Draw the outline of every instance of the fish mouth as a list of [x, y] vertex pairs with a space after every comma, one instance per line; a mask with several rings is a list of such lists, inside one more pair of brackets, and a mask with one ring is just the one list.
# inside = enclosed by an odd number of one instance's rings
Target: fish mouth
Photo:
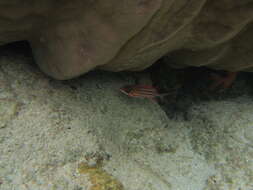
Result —
[[127, 89], [122, 88], [118, 89], [121, 90], [119, 91], [127, 95], [128, 94], [126, 90]]
[[129, 95], [130, 89], [129, 88], [125, 86], [126, 87], [123, 87], [119, 89], [120, 91], [121, 92], [127, 95]]

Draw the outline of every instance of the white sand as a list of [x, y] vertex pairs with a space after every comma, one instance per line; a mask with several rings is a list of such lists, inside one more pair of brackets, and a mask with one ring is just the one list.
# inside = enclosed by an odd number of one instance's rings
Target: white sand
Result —
[[253, 104], [252, 97], [246, 95], [241, 97], [224, 101], [211, 101], [192, 106], [189, 111], [190, 121], [181, 121], [169, 120], [159, 106], [147, 100], [132, 99], [125, 96], [117, 90], [123, 85], [132, 81], [131, 77], [122, 77], [118, 74], [106, 73], [89, 74], [81, 78], [69, 81], [55, 81], [45, 76], [33, 65], [28, 65], [29, 59], [18, 56], [13, 58], [1, 57], [0, 64], [0, 190], [7, 190], [93, 190], [93, 185], [90, 177], [77, 171], [78, 164], [96, 161], [102, 158], [103, 162], [103, 169], [124, 185], [125, 190], [218, 190], [222, 189], [233, 190], [253, 190]]

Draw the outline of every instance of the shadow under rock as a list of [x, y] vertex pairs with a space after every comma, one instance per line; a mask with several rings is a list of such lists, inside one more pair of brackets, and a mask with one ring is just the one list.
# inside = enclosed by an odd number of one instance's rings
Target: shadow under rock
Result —
[[154, 85], [158, 87], [159, 91], [170, 93], [168, 95], [159, 99], [159, 104], [164, 111], [170, 119], [181, 120], [192, 120], [188, 113], [192, 106], [197, 104], [201, 104], [212, 101], [221, 101], [230, 99], [234, 99], [244, 95], [253, 96], [253, 73], [240, 72], [237, 78], [231, 87], [227, 89], [216, 89], [212, 92], [209, 87], [213, 81], [210, 78], [210, 74], [216, 73], [222, 76], [227, 72], [214, 70], [203, 67], [198, 68], [196, 67], [191, 67], [184, 69], [173, 69], [168, 67], [163, 63], [161, 62], [156, 65], [150, 68], [151, 75]]

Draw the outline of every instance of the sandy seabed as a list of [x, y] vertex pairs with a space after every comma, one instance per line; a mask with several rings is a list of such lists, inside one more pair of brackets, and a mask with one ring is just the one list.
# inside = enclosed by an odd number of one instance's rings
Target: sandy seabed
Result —
[[0, 190], [99, 190], [116, 190], [120, 189], [135, 190], [253, 190], [253, 96], [250, 92], [251, 86], [244, 81], [239, 81], [234, 85], [235, 90], [246, 89], [244, 93], [239, 96], [193, 103], [187, 111], [188, 119], [177, 119], [169, 118], [158, 104], [146, 100], [129, 98], [117, 90], [122, 86], [133, 82], [132, 75], [123, 75], [115, 73], [93, 72], [77, 79], [66, 81], [56, 81], [42, 74], [29, 56], [17, 55], [8, 56], [4, 55], [0, 57]]

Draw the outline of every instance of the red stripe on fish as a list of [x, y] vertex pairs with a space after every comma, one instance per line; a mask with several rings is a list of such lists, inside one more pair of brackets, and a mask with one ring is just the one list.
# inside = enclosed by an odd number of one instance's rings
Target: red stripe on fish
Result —
[[132, 86], [127, 86], [120, 88], [120, 91], [127, 95], [132, 97], [147, 98], [154, 98], [160, 96], [160, 95], [155, 87], [154, 87], [150, 85], [134, 85]]

